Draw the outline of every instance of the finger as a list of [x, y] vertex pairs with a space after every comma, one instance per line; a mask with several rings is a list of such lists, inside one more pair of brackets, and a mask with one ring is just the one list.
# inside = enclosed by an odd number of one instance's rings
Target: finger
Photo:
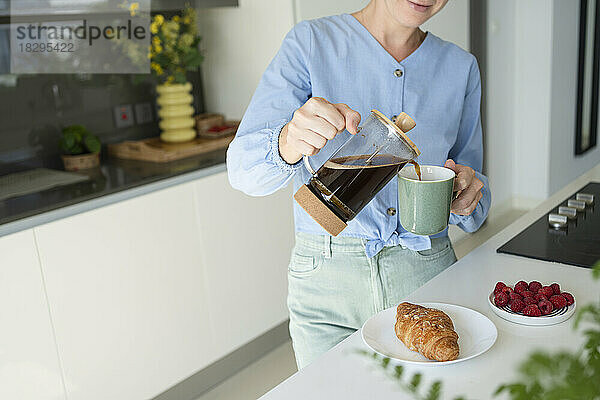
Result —
[[457, 212], [455, 212], [455, 214], [464, 215], [469, 215], [473, 213], [473, 212], [476, 208], [479, 202], [482, 198], [483, 196], [481, 192], [478, 192], [477, 196], [476, 197], [472, 203], [466, 208]]
[[457, 165], [455, 166], [457, 173], [454, 183], [454, 191], [464, 190], [468, 188], [471, 184], [473, 180], [474, 174], [472, 169], [465, 166]]
[[345, 121], [344, 117], [333, 104], [329, 103], [327, 100], [320, 98], [315, 98], [316, 100], [311, 103], [310, 111], [314, 114], [324, 119], [336, 128], [339, 133], [345, 129]]
[[321, 136], [325, 139], [330, 140], [334, 138], [337, 133], [337, 129], [322, 118], [311, 114], [303, 113], [296, 113], [295, 117], [289, 124], [288, 131], [290, 131], [292, 136], [302, 140], [307, 133], [311, 131]]
[[468, 209], [468, 208], [481, 192], [481, 190], [483, 187], [483, 182], [477, 178], [467, 189], [463, 190], [456, 200], [452, 201], [452, 209], [460, 211]]
[[354, 134], [358, 133], [358, 126], [360, 122], [361, 118], [360, 113], [352, 109], [347, 105], [343, 103], [334, 104], [334, 105], [338, 111], [342, 114], [345, 120], [345, 128], [349, 133]]
[[304, 155], [310, 156], [314, 155], [318, 153], [319, 149], [318, 149], [304, 141], [300, 139], [295, 139], [292, 143], [295, 150], [299, 152]]
[[444, 167], [445, 167], [450, 169], [454, 171], [456, 166], [455, 162], [451, 159], [449, 159], [445, 162]]
[[303, 141], [318, 149], [320, 149], [324, 147], [327, 141], [327, 140], [321, 133], [310, 130], [304, 130], [298, 137], [298, 139]]
[[477, 192], [474, 188], [470, 187], [461, 192], [459, 196], [452, 203], [452, 208], [455, 210], [463, 210], [467, 208], [477, 196]]

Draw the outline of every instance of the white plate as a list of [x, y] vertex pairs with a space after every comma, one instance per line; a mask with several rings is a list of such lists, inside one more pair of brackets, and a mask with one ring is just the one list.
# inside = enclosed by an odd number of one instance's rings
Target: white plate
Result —
[[536, 326], [553, 325], [566, 321], [574, 314], [576, 306], [576, 300], [572, 305], [558, 309], [553, 310], [550, 314], [538, 317], [532, 317], [518, 314], [513, 311], [507, 306], [501, 308], [496, 306], [493, 301], [494, 299], [494, 293], [492, 292], [488, 297], [488, 303], [495, 314], [508, 321], [524, 325]]
[[452, 319], [455, 330], [459, 337], [458, 341], [460, 350], [457, 360], [441, 362], [429, 360], [417, 352], [409, 350], [396, 336], [394, 327], [396, 322], [396, 307], [392, 307], [382, 311], [372, 317], [363, 324], [361, 335], [366, 345], [379, 354], [407, 364], [430, 365], [446, 365], [468, 360], [485, 352], [493, 345], [497, 337], [497, 329], [490, 319], [478, 312], [461, 306], [441, 303], [420, 303], [422, 306], [439, 309], [447, 314]]

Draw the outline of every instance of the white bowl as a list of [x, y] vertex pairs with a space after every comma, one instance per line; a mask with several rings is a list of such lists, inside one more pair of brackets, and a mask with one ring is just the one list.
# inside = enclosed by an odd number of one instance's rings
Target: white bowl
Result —
[[518, 314], [511, 310], [507, 305], [503, 307], [499, 307], [494, 304], [494, 293], [492, 292], [488, 297], [488, 304], [496, 315], [508, 321], [524, 325], [537, 326], [552, 325], [561, 323], [567, 320], [574, 314], [576, 307], [576, 301], [571, 305], [558, 309], [554, 309], [550, 314], [537, 317], [526, 316], [521, 314]]

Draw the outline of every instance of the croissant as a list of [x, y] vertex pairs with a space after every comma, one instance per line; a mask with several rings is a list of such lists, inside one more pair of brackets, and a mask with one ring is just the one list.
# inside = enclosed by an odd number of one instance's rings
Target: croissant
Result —
[[428, 359], [440, 361], [449, 361], [457, 359], [459, 354], [458, 335], [454, 330], [453, 322], [448, 315], [441, 311], [436, 309], [424, 307], [406, 302], [398, 304], [395, 328], [396, 335], [410, 350], [417, 351]]

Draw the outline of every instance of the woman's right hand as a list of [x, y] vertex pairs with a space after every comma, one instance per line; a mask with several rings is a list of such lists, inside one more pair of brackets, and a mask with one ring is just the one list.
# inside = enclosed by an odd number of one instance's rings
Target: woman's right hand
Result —
[[294, 112], [292, 120], [282, 128], [279, 139], [279, 151], [282, 158], [289, 164], [294, 164], [300, 160], [303, 155], [313, 155], [318, 153], [320, 149], [324, 147], [327, 141], [332, 139], [339, 133], [345, 130], [356, 135], [361, 117], [359, 113], [351, 109], [348, 105], [341, 103], [333, 104], [321, 97], [312, 97], [306, 103]]

